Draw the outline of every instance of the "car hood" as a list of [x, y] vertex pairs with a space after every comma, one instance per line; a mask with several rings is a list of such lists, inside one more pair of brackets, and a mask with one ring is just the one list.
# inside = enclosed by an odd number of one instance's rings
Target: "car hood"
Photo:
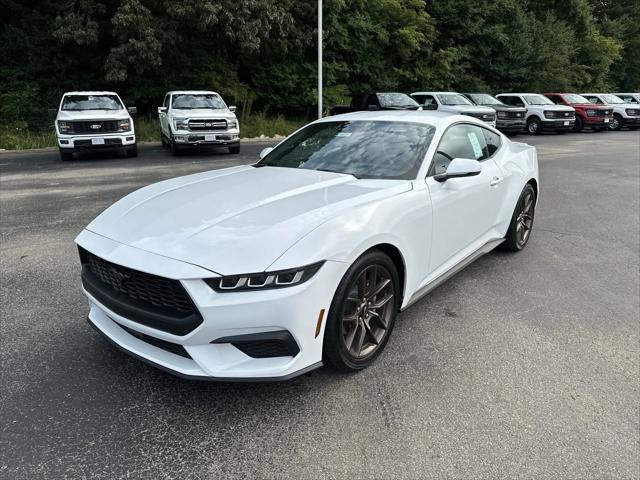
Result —
[[341, 213], [358, 205], [384, 199], [411, 189], [411, 181], [387, 180], [358, 180], [349, 175], [290, 168], [240, 166], [176, 178], [148, 186], [130, 194], [106, 210], [87, 226], [88, 230], [121, 243], [150, 252], [197, 265], [222, 275], [264, 271], [295, 243], [321, 224]]
[[453, 110], [463, 113], [468, 113], [489, 114], [494, 114], [495, 110], [489, 107], [472, 105], [446, 105], [446, 109]]
[[500, 105], [494, 104], [496, 105], [487, 105], [487, 107], [489, 107], [497, 111], [518, 111], [525, 112], [526, 108], [513, 105], [509, 105], [505, 104], [504, 105]]
[[542, 108], [542, 109], [550, 111], [561, 111], [565, 112], [568, 111], [572, 112], [574, 111], [573, 107], [566, 106], [562, 105], [550, 104], [546, 104], [544, 105], [530, 105], [530, 107]]
[[213, 118], [211, 117], [230, 119], [236, 119], [235, 114], [231, 112], [227, 109], [171, 109], [171, 117], [199, 118]]
[[120, 110], [84, 110], [80, 111], [66, 110], [60, 110], [57, 114], [57, 120], [69, 121], [80, 120], [78, 121], [87, 120], [119, 119], [127, 119], [131, 117], [126, 109], [122, 109]]

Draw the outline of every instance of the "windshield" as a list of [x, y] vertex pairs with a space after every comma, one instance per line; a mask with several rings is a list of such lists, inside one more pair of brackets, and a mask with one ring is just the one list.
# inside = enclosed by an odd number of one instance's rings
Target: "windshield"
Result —
[[364, 121], [341, 121], [339, 122], [322, 122], [309, 125], [287, 139], [279, 145], [255, 166], [273, 166], [291, 168], [299, 168], [350, 174], [358, 178], [393, 179], [415, 179], [435, 130], [432, 125], [404, 122]]
[[385, 108], [394, 107], [399, 107], [404, 108], [408, 107], [419, 108], [419, 104], [413, 99], [407, 95], [402, 93], [378, 93], [377, 96], [381, 107]]
[[525, 100], [527, 104], [532, 105], [554, 105], [554, 104], [551, 100], [546, 97], [542, 95], [534, 94], [536, 95], [522, 95]]
[[462, 95], [455, 93], [450, 94], [438, 94], [437, 97], [442, 105], [472, 105], [472, 103]]
[[589, 100], [582, 96], [577, 94], [566, 94], [562, 96], [564, 97], [564, 99], [570, 104], [579, 104], [590, 103]]
[[120, 110], [124, 108], [119, 98], [115, 95], [68, 95], [63, 98], [61, 110], [68, 111], [99, 110]]
[[188, 110], [191, 109], [222, 109], [227, 107], [219, 95], [213, 94], [174, 94], [172, 98], [172, 108]]
[[471, 94], [469, 95], [477, 105], [499, 105], [503, 103], [496, 98], [488, 94]]
[[625, 103], [622, 99], [615, 95], [609, 94], [604, 94], [603, 93], [602, 98], [606, 103], [610, 104], [614, 104]]

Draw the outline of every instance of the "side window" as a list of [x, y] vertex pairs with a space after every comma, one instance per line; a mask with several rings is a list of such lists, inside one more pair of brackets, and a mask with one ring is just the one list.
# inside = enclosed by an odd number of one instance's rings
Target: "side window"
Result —
[[548, 95], [547, 97], [553, 102], [558, 105], [563, 105], [564, 103], [560, 97], [561, 96], [555, 95]]
[[486, 144], [485, 158], [489, 158], [493, 156], [497, 152], [501, 145], [501, 136], [498, 134], [483, 127], [482, 130]]
[[421, 103], [424, 109], [427, 110], [436, 110], [438, 109], [438, 105], [433, 95], [425, 95], [422, 102]]
[[413, 95], [412, 97], [415, 101], [421, 105], [423, 105], [424, 101], [426, 97], [425, 95]]
[[458, 124], [451, 127], [444, 133], [433, 159], [432, 173], [436, 175], [444, 173], [450, 162], [455, 158], [461, 158], [481, 160], [486, 159], [487, 146], [482, 128], [474, 125], [466, 124]]

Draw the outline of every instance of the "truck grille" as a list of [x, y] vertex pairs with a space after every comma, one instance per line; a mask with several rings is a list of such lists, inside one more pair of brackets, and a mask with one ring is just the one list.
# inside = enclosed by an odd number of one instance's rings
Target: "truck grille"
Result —
[[471, 116], [475, 118], [477, 118], [486, 122], [491, 122], [495, 121], [496, 117], [496, 113], [468, 113], [465, 115]]
[[611, 114], [611, 110], [597, 109], [595, 111], [595, 116], [607, 116]]
[[506, 118], [511, 119], [516, 119], [523, 118], [524, 116], [524, 112], [519, 112], [508, 111], [504, 112], [506, 115], [505, 119]]
[[189, 120], [188, 125], [189, 129], [193, 131], [204, 131], [223, 130], [227, 130], [227, 121], [224, 119], [199, 119], [195, 120]]
[[91, 134], [112, 133], [119, 132], [119, 120], [101, 120], [99, 121], [74, 121], [68, 122], [70, 126], [68, 133], [73, 134]]
[[80, 256], [83, 268], [82, 277], [84, 288], [101, 303], [118, 315], [154, 328], [178, 335], [183, 335], [189, 332], [202, 322], [202, 317], [184, 288], [179, 281], [142, 272], [109, 262], [79, 247]]

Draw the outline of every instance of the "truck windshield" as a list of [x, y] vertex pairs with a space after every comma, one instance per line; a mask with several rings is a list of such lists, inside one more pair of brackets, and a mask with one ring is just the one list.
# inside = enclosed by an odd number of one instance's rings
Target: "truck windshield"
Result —
[[605, 102], [609, 104], [614, 104], [625, 103], [622, 99], [615, 95], [609, 94], [603, 94], [602, 97]]
[[114, 95], [68, 95], [63, 98], [61, 110], [68, 111], [101, 110], [120, 110], [124, 108], [118, 97]]
[[566, 94], [564, 95], [563, 95], [565, 100], [570, 104], [582, 104], [591, 103], [586, 98], [580, 95], [576, 94]]
[[499, 105], [503, 103], [496, 98], [488, 94], [471, 94], [469, 95], [476, 104], [481, 105]]
[[315, 123], [305, 127], [281, 143], [255, 166], [260, 167], [269, 166], [306, 169], [348, 174], [358, 178], [387, 179], [415, 179], [435, 131], [435, 127], [420, 123], [377, 121], [337, 121]]
[[395, 107], [400, 108], [419, 108], [419, 104], [417, 102], [407, 95], [402, 93], [378, 93], [377, 96], [381, 107], [386, 108], [391, 108]]
[[185, 110], [194, 109], [221, 109], [227, 107], [219, 95], [211, 94], [174, 94], [172, 100], [172, 108]]
[[473, 105], [470, 101], [463, 96], [459, 94], [454, 93], [452, 94], [438, 94], [437, 96], [440, 102], [444, 105]]
[[554, 105], [554, 103], [549, 99], [548, 98], [538, 94], [534, 94], [536, 95], [523, 95], [523, 97], [527, 104], [532, 105]]

